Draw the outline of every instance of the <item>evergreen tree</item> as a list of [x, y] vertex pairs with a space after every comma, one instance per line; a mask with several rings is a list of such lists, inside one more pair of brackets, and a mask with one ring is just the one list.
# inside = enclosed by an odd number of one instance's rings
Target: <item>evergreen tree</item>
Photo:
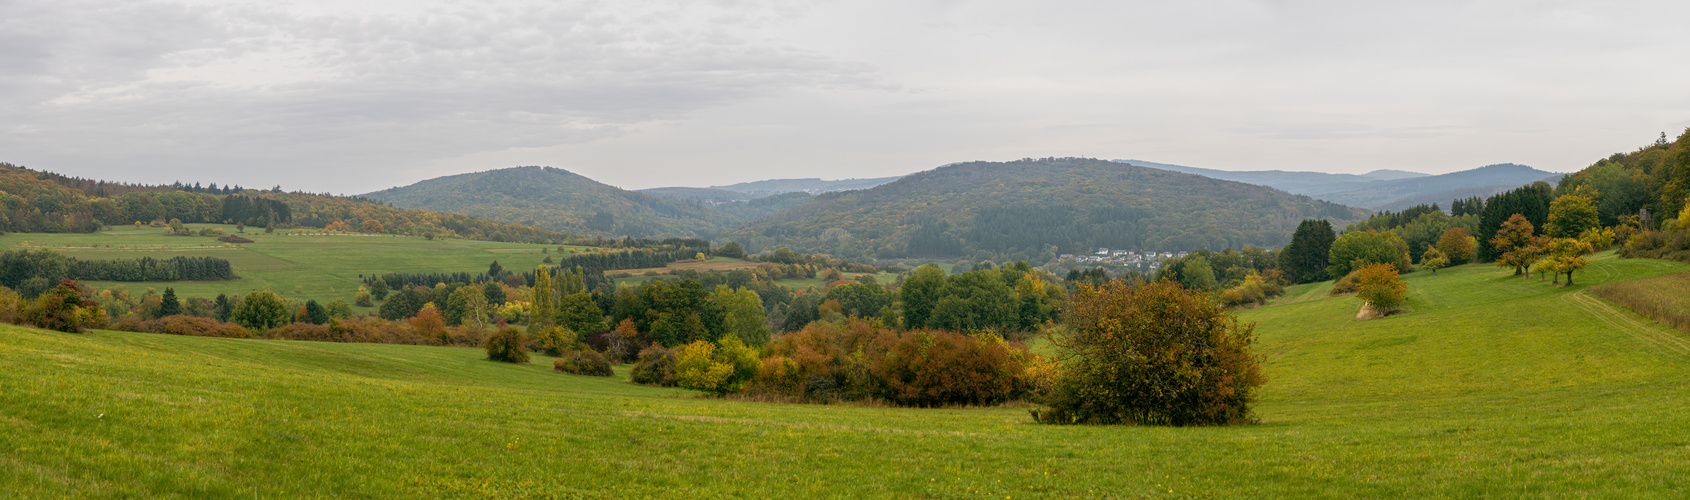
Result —
[[330, 318], [329, 311], [321, 305], [316, 300], [312, 299], [304, 304], [305, 317], [299, 319], [318, 325], [326, 324]]
[[1292, 280], [1297, 283], [1321, 281], [1331, 278], [1327, 274], [1328, 260], [1331, 247], [1337, 236], [1327, 220], [1312, 219], [1302, 221], [1293, 235], [1292, 242], [1279, 253], [1278, 266]]
[[157, 317], [169, 316], [182, 314], [181, 304], [173, 288], [167, 287], [162, 297], [162, 302], [159, 308]]

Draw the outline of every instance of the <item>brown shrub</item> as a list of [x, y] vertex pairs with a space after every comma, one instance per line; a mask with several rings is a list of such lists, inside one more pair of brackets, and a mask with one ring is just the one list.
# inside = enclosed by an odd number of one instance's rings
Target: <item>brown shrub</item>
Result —
[[1017, 361], [1010, 345], [993, 334], [975, 338], [948, 331], [913, 331], [903, 333], [873, 367], [873, 373], [883, 388], [882, 397], [905, 406], [990, 405], [1008, 401], [1025, 394], [1024, 375], [1025, 367]]
[[803, 401], [863, 400], [877, 398], [908, 406], [981, 405], [997, 404], [1028, 395], [1035, 378], [1027, 369], [1043, 361], [1020, 344], [1007, 342], [993, 334], [974, 337], [947, 331], [917, 331], [901, 332], [875, 327], [868, 321], [852, 320], [842, 326], [814, 323], [800, 331], [784, 335], [768, 346], [751, 389], [753, 393]]
[[659, 345], [653, 345], [639, 352], [638, 360], [631, 371], [631, 380], [639, 384], [671, 387], [676, 386], [677, 359], [673, 352]]
[[227, 235], [217, 238], [217, 241], [228, 243], [253, 243], [254, 241], [250, 239], [235, 235]]
[[590, 350], [578, 350], [563, 353], [561, 357], [553, 362], [555, 372], [580, 375], [608, 377], [614, 375], [614, 371], [610, 362], [605, 356], [596, 351]]
[[137, 317], [128, 317], [118, 320], [110, 325], [111, 329], [121, 331], [207, 337], [240, 338], [250, 338], [251, 332], [238, 325], [219, 322], [215, 319], [185, 315], [173, 315], [151, 320], [143, 320]]

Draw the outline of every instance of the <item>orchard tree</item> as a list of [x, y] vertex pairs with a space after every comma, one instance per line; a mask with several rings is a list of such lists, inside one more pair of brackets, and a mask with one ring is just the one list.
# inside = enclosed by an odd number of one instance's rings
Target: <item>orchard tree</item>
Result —
[[1499, 257], [1498, 265], [1502, 267], [1514, 267], [1516, 276], [1524, 274], [1525, 267], [1536, 260], [1536, 253], [1532, 248], [1534, 228], [1530, 221], [1524, 216], [1520, 214], [1515, 214], [1506, 220], [1490, 241], [1491, 246]]
[[1477, 244], [1476, 240], [1466, 228], [1457, 227], [1446, 230], [1441, 236], [1435, 246], [1448, 260], [1450, 265], [1461, 265], [1473, 261]]
[[1397, 310], [1405, 300], [1406, 283], [1399, 279], [1399, 275], [1395, 267], [1388, 264], [1371, 264], [1358, 270], [1356, 279], [1357, 295], [1382, 314], [1388, 314]]
[[1567, 275], [1566, 286], [1573, 286], [1573, 273], [1585, 267], [1589, 263], [1583, 256], [1594, 252], [1593, 247], [1589, 243], [1570, 238], [1555, 239], [1549, 244], [1546, 253], [1551, 260], [1550, 267], [1558, 275], [1563, 274]]
[[1436, 246], [1430, 246], [1422, 256], [1421, 261], [1421, 267], [1431, 270], [1433, 275], [1437, 275], [1437, 269], [1447, 266], [1449, 262], [1447, 258]]

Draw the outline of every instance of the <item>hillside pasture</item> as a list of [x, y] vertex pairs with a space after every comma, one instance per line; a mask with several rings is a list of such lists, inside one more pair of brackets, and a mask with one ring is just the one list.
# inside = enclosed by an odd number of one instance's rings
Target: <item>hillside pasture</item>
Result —
[[[1047, 426], [1032, 424], [1024, 407], [921, 409], [850, 405], [805, 405], [710, 399], [686, 391], [628, 385], [625, 366], [611, 379], [549, 373], [549, 357], [524, 366], [487, 362], [477, 349], [194, 338], [103, 331], [76, 335], [5, 326], [0, 333], [0, 457], [0, 490], [19, 497], [442, 497], [511, 498], [695, 496], [821, 497], [1162, 498], [1261, 497], [1682, 497], [1690, 493], [1690, 433], [1690, 359], [1685, 336], [1587, 294], [1585, 286], [1558, 287], [1497, 268], [1469, 265], [1431, 273], [1408, 273], [1410, 313], [1357, 322], [1358, 299], [1299, 293], [1295, 302], [1242, 311], [1242, 319], [1255, 323], [1269, 381], [1257, 406], [1261, 424], [1218, 428]], [[1597, 256], [1578, 280], [1593, 284], [1690, 271], [1690, 265]]]
[[[279, 230], [269, 235], [254, 227], [239, 235], [251, 239], [254, 243], [225, 245], [213, 237], [165, 235], [161, 228], [118, 226], [95, 233], [16, 233], [0, 236], [0, 250], [27, 248], [50, 249], [78, 259], [133, 259], [143, 257], [212, 256], [229, 260], [240, 280], [199, 282], [86, 282], [100, 288], [122, 285], [130, 289], [174, 287], [180, 296], [212, 298], [221, 293], [239, 294], [267, 289], [292, 298], [326, 301], [339, 298], [351, 301], [364, 275], [392, 272], [457, 272], [484, 273], [495, 260], [508, 270], [525, 270], [540, 265], [547, 255], [566, 256], [573, 252], [584, 251], [584, 247], [566, 247], [563, 253], [554, 245], [507, 243], [459, 239], [429, 239], [418, 237], [324, 232], [320, 230]], [[187, 224], [195, 232], [207, 226], [222, 228], [227, 234], [237, 234], [233, 225]]]

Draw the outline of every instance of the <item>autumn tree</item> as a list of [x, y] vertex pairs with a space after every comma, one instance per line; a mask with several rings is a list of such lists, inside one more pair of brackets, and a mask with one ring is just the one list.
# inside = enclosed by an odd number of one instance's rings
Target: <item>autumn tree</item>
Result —
[[1258, 358], [1252, 350], [1254, 324], [1242, 324], [1210, 301], [1204, 293], [1187, 290], [1175, 283], [1163, 282], [1133, 286], [1120, 280], [1098, 287], [1082, 286], [1071, 299], [1064, 317], [1069, 326], [1052, 337], [1064, 367], [1047, 401], [1049, 408], [1033, 412], [1035, 419], [1043, 423], [1066, 424], [1091, 423], [1102, 424], [1225, 425], [1251, 422], [1251, 406], [1258, 388], [1265, 383]]
[[1476, 240], [1466, 228], [1456, 227], [1447, 230], [1441, 235], [1436, 244], [1436, 248], [1448, 259], [1450, 265], [1459, 265], [1471, 262], [1474, 258], [1477, 244]]
[[1519, 214], [1515, 214], [1507, 220], [1490, 240], [1491, 248], [1495, 249], [1499, 257], [1497, 262], [1500, 267], [1514, 267], [1516, 276], [1524, 274], [1525, 267], [1536, 260], [1536, 251], [1532, 248], [1534, 228], [1530, 221], [1524, 216]]
[[1435, 246], [1429, 246], [1422, 256], [1420, 267], [1431, 270], [1433, 275], [1436, 275], [1438, 269], [1447, 266], [1449, 262], [1448, 258]]
[[360, 231], [366, 233], [384, 233], [384, 228], [381, 222], [374, 219], [366, 219], [360, 226]]
[[1586, 242], [1570, 238], [1560, 238], [1552, 241], [1547, 247], [1545, 252], [1550, 260], [1550, 268], [1558, 275], [1563, 274], [1567, 276], [1566, 286], [1573, 286], [1573, 273], [1587, 266], [1588, 262], [1583, 256], [1594, 252], [1592, 246]]
[[1548, 221], [1544, 227], [1546, 235], [1556, 238], [1576, 238], [1590, 228], [1598, 227], [1598, 209], [1594, 200], [1590, 197], [1577, 194], [1568, 194], [1558, 198], [1549, 206]]
[[1399, 279], [1399, 275], [1395, 267], [1388, 264], [1373, 264], [1360, 268], [1356, 274], [1357, 296], [1381, 314], [1388, 314], [1396, 310], [1406, 299], [1406, 283]]

